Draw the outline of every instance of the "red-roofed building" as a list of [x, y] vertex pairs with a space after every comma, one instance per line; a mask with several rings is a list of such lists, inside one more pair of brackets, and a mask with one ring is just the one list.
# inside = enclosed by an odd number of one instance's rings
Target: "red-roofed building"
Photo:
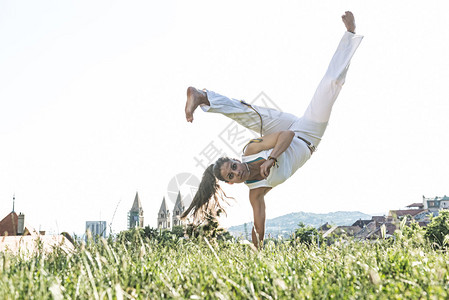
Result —
[[38, 234], [35, 229], [25, 224], [25, 215], [21, 213], [18, 216], [14, 211], [10, 213], [0, 221], [0, 236], [15, 236], [30, 235], [34, 235]]
[[413, 217], [414, 216], [426, 210], [422, 209], [406, 209], [404, 210], [390, 210], [388, 216], [389, 217], [401, 219], [403, 217], [409, 215]]
[[413, 208], [422, 209], [424, 208], [424, 204], [422, 203], [415, 203], [411, 204], [405, 207], [409, 208]]
[[51, 252], [56, 247], [60, 246], [65, 252], [72, 251], [74, 248], [70, 236], [58, 235], [45, 236], [43, 232], [38, 232], [29, 226], [25, 225], [24, 218], [24, 214], [20, 213], [18, 216], [14, 211], [10, 213], [0, 221], [0, 252], [8, 251], [14, 254], [23, 253], [25, 256], [33, 253], [39, 249], [38, 245], [41, 244], [45, 252]]
[[13, 236], [17, 235], [18, 231], [18, 216], [15, 212], [11, 212], [0, 221], [0, 236]]

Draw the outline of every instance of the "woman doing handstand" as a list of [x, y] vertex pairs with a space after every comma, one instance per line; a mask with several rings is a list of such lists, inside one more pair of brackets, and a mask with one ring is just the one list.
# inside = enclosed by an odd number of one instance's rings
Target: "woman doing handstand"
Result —
[[345, 81], [345, 77], [352, 57], [364, 37], [355, 34], [355, 23], [353, 14], [346, 11], [342, 18], [347, 30], [344, 34], [331, 61], [327, 70], [302, 118], [287, 113], [283, 113], [270, 109], [250, 105], [243, 101], [232, 99], [208, 90], [201, 91], [191, 87], [187, 89], [186, 118], [188, 122], [193, 122], [193, 113], [199, 105], [206, 112], [220, 113], [231, 118], [243, 126], [256, 132], [262, 131], [263, 136], [259, 139], [251, 140], [244, 149], [241, 160], [222, 157], [207, 168], [203, 175], [201, 182], [190, 206], [181, 217], [186, 218], [191, 212], [195, 220], [201, 219], [207, 214], [213, 214], [222, 208], [219, 199], [225, 196], [218, 184], [218, 180], [230, 183], [244, 183], [250, 188], [249, 197], [253, 209], [254, 225], [252, 232], [252, 241], [256, 247], [261, 247], [265, 230], [265, 205], [264, 196], [274, 187], [282, 183], [294, 174], [311, 156], [320, 142], [328, 123], [333, 105]]

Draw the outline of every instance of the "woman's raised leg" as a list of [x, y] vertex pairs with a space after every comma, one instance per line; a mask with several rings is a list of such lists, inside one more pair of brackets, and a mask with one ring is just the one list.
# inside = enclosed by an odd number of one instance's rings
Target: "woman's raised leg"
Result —
[[364, 36], [355, 35], [355, 23], [354, 18], [351, 12], [347, 12], [341, 17], [348, 31], [346, 31], [342, 38], [323, 78], [318, 86], [314, 95], [304, 115], [304, 118], [317, 123], [325, 123], [329, 121], [332, 107], [345, 81], [346, 74], [352, 57], [362, 40]]

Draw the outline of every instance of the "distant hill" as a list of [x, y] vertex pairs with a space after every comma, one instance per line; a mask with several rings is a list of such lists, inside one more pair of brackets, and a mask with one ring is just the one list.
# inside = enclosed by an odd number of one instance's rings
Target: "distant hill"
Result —
[[[292, 213], [271, 219], [266, 220], [266, 236], [270, 235], [273, 237], [277, 237], [281, 235], [288, 238], [298, 227], [298, 223], [302, 222], [307, 225], [318, 227], [326, 223], [326, 222], [332, 225], [351, 225], [356, 221], [360, 219], [366, 220], [367, 219], [371, 219], [371, 216], [357, 211], [340, 211], [322, 214], [302, 212]], [[241, 225], [229, 227], [228, 230], [232, 235], [237, 237], [241, 236], [245, 237], [245, 231], [248, 235], [248, 238], [250, 238], [253, 222], [249, 222]]]

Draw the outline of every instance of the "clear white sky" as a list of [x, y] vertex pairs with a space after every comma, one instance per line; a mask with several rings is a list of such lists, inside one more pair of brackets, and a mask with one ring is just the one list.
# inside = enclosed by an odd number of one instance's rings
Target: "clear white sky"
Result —
[[[327, 1], [1, 1], [0, 9], [0, 218], [12, 210], [12, 195], [16, 194], [16, 211], [25, 213], [27, 222], [35, 227], [52, 232], [64, 231], [82, 233], [87, 220], [110, 220], [119, 202], [112, 229], [118, 231], [126, 228], [126, 215], [138, 190], [145, 213], [145, 223], [156, 227], [156, 217], [163, 197], [168, 196], [170, 180], [179, 173], [191, 173], [200, 178], [202, 173], [195, 160], [210, 142], [228, 152], [219, 137], [231, 122], [226, 117], [196, 111], [194, 124], [184, 122], [185, 89], [190, 85], [211, 89], [229, 96], [250, 101], [263, 91], [281, 110], [301, 115], [321, 78], [344, 30], [340, 17], [345, 10], [352, 10], [356, 16], [357, 32], [366, 36], [353, 59], [346, 83], [334, 108], [330, 124], [318, 151], [307, 164], [286, 182], [269, 193], [266, 198], [268, 218], [298, 211], [319, 212], [354, 210], [371, 213], [397, 209], [427, 197], [448, 195], [449, 95], [449, 23], [447, 1]], [[226, 192], [236, 199], [223, 222], [226, 227], [253, 219], [246, 186], [227, 187]]]

